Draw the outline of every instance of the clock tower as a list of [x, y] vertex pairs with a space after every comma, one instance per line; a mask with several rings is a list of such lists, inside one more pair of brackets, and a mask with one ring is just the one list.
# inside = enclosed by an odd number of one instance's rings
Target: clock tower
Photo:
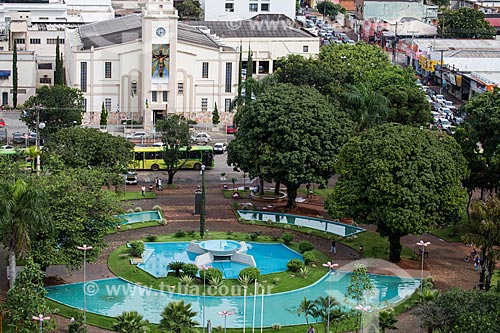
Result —
[[[177, 29], [178, 17], [177, 12], [173, 5], [174, 0], [148, 0], [143, 4], [142, 19], [142, 60], [143, 92], [144, 100], [142, 104], [144, 112], [144, 119], [143, 121], [145, 130], [152, 130], [157, 119], [161, 118], [170, 108], [171, 112], [175, 112], [175, 84], [177, 41]], [[166, 95], [168, 100], [163, 100]]]

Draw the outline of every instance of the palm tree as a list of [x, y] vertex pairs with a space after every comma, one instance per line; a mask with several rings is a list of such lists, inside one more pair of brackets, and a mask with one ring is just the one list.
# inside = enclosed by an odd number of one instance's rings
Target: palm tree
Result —
[[317, 309], [318, 317], [323, 321], [325, 325], [325, 330], [327, 326], [328, 327], [327, 323], [330, 318], [330, 323], [332, 320], [332, 312], [333, 308], [340, 305], [340, 303], [332, 296], [328, 296], [324, 297], [322, 296], [317, 299], [314, 302]]
[[162, 332], [183, 333], [194, 333], [198, 331], [193, 327], [199, 323], [193, 320], [193, 318], [197, 313], [191, 309], [191, 304], [185, 304], [183, 300], [178, 302], [170, 302], [164, 309], [162, 313], [162, 318], [160, 322], [159, 327]]
[[21, 256], [30, 250], [31, 240], [40, 230], [48, 230], [52, 228], [48, 214], [46, 197], [42, 191], [38, 188], [36, 183], [32, 179], [29, 183], [23, 179], [18, 179], [12, 182], [5, 182], [0, 187], [0, 240], [9, 251], [10, 281], [10, 287], [13, 287], [16, 277], [16, 256]]
[[354, 122], [358, 133], [371, 128], [382, 123], [387, 117], [389, 109], [389, 100], [381, 94], [368, 88], [361, 84], [359, 85], [348, 87], [347, 92], [342, 97], [342, 104], [345, 105], [348, 114], [350, 114], [351, 118]]
[[316, 306], [314, 302], [306, 299], [306, 297], [305, 296], [303, 300], [300, 304], [297, 310], [298, 317], [302, 314], [304, 314], [306, 321], [307, 326], [309, 323], [308, 319], [311, 315], [313, 318], [316, 310]]
[[144, 333], [149, 332], [148, 324], [149, 324], [148, 320], [144, 320], [142, 315], [135, 311], [131, 311], [129, 312], [125, 311], [120, 315], [119, 315], [114, 319], [116, 320], [113, 324], [113, 330], [117, 332], [124, 333]]
[[500, 201], [494, 195], [485, 202], [481, 201], [474, 201], [471, 206], [472, 210], [470, 218], [470, 223], [464, 225], [464, 238], [466, 242], [476, 244], [481, 250], [481, 262], [480, 283], [483, 283], [484, 289], [489, 290], [494, 269], [500, 253], [498, 248], [500, 245]]

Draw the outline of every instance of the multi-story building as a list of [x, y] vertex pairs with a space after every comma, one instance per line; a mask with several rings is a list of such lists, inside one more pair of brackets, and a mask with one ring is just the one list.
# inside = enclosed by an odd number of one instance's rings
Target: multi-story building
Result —
[[86, 25], [67, 30], [65, 41], [65, 63], [68, 85], [80, 89], [85, 99], [84, 124], [96, 126], [99, 122], [102, 104], [108, 110], [110, 124], [125, 119], [132, 119], [143, 124], [148, 131], [153, 128], [156, 120], [170, 113], [181, 114], [200, 123], [209, 123], [216, 103], [223, 123], [231, 121], [232, 113], [228, 112], [229, 103], [237, 94], [239, 60], [240, 50], [244, 51], [242, 58], [247, 59], [249, 48], [252, 52], [257, 75], [271, 73], [274, 60], [292, 54], [315, 56], [319, 53], [319, 39], [306, 31], [296, 27], [291, 19], [279, 20], [280, 16], [260, 24], [265, 19], [261, 17], [253, 25], [248, 21], [192, 22], [188, 25], [179, 21], [172, 0], [150, 0], [144, 6], [142, 15], [132, 15]]
[[236, 21], [248, 19], [260, 14], [282, 14], [292, 19], [295, 19], [296, 9], [296, 0], [281, 0], [277, 1], [265, 0], [202, 0], [201, 4], [204, 11], [204, 19], [207, 21]]

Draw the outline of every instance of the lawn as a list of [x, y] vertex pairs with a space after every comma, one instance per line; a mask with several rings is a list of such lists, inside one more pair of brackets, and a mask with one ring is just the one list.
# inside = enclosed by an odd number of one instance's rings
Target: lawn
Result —
[[[133, 265], [130, 264], [129, 249], [124, 245], [114, 250], [110, 255], [108, 261], [108, 267], [114, 274], [123, 278], [131, 282], [140, 284], [151, 288], [163, 290], [168, 287], [169, 291], [173, 289], [178, 292], [200, 294], [203, 289], [198, 287], [203, 285], [201, 280], [195, 281], [197, 288], [183, 288], [180, 283], [180, 279], [173, 272], [164, 278], [156, 278]], [[327, 273], [327, 269], [320, 264], [329, 260], [327, 256], [319, 251], [313, 250], [317, 259], [309, 274], [306, 278], [302, 277], [297, 273], [285, 272], [275, 273], [261, 276], [259, 283], [270, 293], [276, 293], [293, 290], [305, 287], [312, 284], [320, 279]], [[250, 234], [240, 233], [230, 233], [214, 232], [209, 234], [207, 238], [216, 239], [230, 239], [239, 241], [248, 240], [262, 242], [277, 242], [279, 241], [268, 236], [260, 236], [256, 239], [250, 239]], [[243, 290], [237, 280], [233, 279], [224, 279], [223, 284], [220, 290], [226, 293], [229, 289], [231, 295], [243, 295]], [[160, 242], [171, 241], [190, 241], [194, 239], [195, 233], [191, 232], [181, 237], [175, 237], [177, 234], [170, 234], [157, 237], [156, 241]], [[288, 246], [298, 252], [298, 243], [293, 242]], [[211, 288], [211, 294], [218, 295], [218, 289]]]
[[121, 195], [120, 200], [125, 201], [131, 200], [150, 199], [156, 199], [157, 197], [156, 193], [153, 191], [146, 191], [144, 196], [143, 197], [141, 191], [126, 191]]

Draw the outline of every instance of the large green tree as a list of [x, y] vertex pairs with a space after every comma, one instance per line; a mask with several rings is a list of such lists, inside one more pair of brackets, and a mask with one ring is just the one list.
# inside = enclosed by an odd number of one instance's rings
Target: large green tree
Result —
[[330, 17], [338, 15], [340, 13], [345, 13], [347, 9], [343, 8], [340, 4], [335, 4], [332, 2], [328, 1], [322, 1], [317, 4], [317, 8], [318, 12], [328, 16]]
[[54, 85], [64, 85], [64, 76], [63, 61], [62, 52], [60, 52], [60, 41], [59, 37], [57, 37], [56, 42], [56, 53], [55, 66], [56, 66], [54, 74]]
[[463, 153], [467, 160], [470, 174], [464, 183], [468, 190], [471, 199], [473, 191], [477, 189], [481, 189], [481, 198], [483, 198], [484, 192], [488, 190], [497, 190], [500, 185], [500, 160], [498, 157], [500, 153], [500, 97], [499, 90], [496, 89], [492, 92], [488, 92], [478, 95], [473, 98], [466, 104], [460, 108], [459, 112], [466, 115], [462, 128], [457, 130], [455, 137], [457, 141], [462, 147]]
[[0, 184], [0, 239], [2, 244], [8, 249], [9, 253], [10, 285], [12, 288], [16, 279], [16, 257], [30, 252], [32, 241], [38, 233], [44, 232], [51, 236], [51, 223], [48, 212], [48, 196], [42, 191], [37, 178], [28, 178], [24, 179], [19, 177], [15, 180], [9, 181], [5, 181]]
[[181, 20], [186, 20], [190, 19], [194, 20], [198, 20], [203, 11], [202, 10], [199, 1], [195, 0], [184, 0], [180, 2], [176, 2], [176, 8], [178, 11], [179, 16]]
[[26, 112], [20, 117], [30, 129], [36, 129], [37, 119], [45, 124], [45, 128], [40, 130], [40, 134], [44, 139], [50, 134], [55, 132], [63, 128], [72, 127], [77, 125], [81, 125], [83, 111], [83, 97], [80, 90], [61, 85], [55, 86], [44, 86], [37, 89], [36, 94], [30, 97], [24, 104]]
[[379, 233], [390, 240], [390, 261], [399, 263], [401, 250], [400, 237], [410, 234], [421, 234], [428, 231], [433, 225], [447, 222], [463, 214], [465, 206], [465, 192], [460, 184], [466, 175], [466, 163], [459, 146], [453, 138], [442, 133], [392, 123], [379, 126], [352, 138], [341, 150], [336, 168], [341, 177], [324, 204], [331, 217], [350, 216], [356, 218], [359, 222], [376, 225]]
[[122, 137], [112, 135], [108, 133], [104, 133], [96, 129], [76, 127], [62, 129], [53, 135], [44, 147], [44, 160], [50, 169], [67, 168], [72, 168], [101, 169], [109, 172], [111, 177], [125, 171], [132, 158], [133, 143]]
[[[38, 332], [38, 323], [31, 318], [40, 314], [46, 316], [51, 313], [45, 299], [46, 291], [44, 288], [44, 275], [38, 264], [34, 263], [32, 257], [27, 257], [25, 263], [24, 269], [19, 273], [19, 277], [16, 280], [13, 288], [8, 291], [4, 304], [0, 304], [9, 332], [28, 333]], [[52, 331], [55, 327], [55, 321], [53, 320], [43, 322], [44, 332]]]
[[161, 316], [162, 318], [160, 321], [159, 327], [162, 332], [183, 333], [195, 333], [198, 331], [193, 327], [199, 323], [192, 319], [197, 313], [191, 309], [191, 303], [186, 304], [183, 300], [178, 302], [170, 302], [164, 309]]
[[457, 10], [445, 10], [439, 20], [438, 29], [442, 37], [447, 38], [466, 38], [489, 39], [494, 38], [496, 34], [496, 30], [489, 22], [485, 20], [485, 15], [482, 11], [466, 7], [462, 7]]
[[83, 252], [76, 248], [85, 244], [93, 246], [93, 250], [87, 252], [87, 260], [92, 261], [98, 258], [101, 250], [107, 246], [104, 237], [115, 228], [118, 222], [114, 216], [123, 212], [120, 199], [117, 193], [103, 188], [108, 176], [102, 169], [74, 168], [57, 170], [41, 178], [41, 182], [47, 197], [50, 198], [49, 213], [53, 223], [53, 231], [51, 235], [46, 232], [39, 232], [33, 237], [32, 254], [35, 260], [44, 268], [56, 263], [64, 263], [71, 269], [80, 267], [83, 262]]
[[160, 133], [162, 140], [164, 149], [163, 154], [163, 159], [166, 165], [166, 169], [168, 176], [167, 184], [172, 184], [176, 172], [186, 163], [181, 161], [180, 150], [183, 147], [189, 147], [189, 127], [185, 117], [178, 115], [168, 115], [162, 120], [157, 121], [156, 128], [157, 133]]
[[462, 333], [493, 332], [500, 332], [500, 322], [498, 319], [500, 316], [500, 293], [491, 291], [487, 292], [476, 290], [465, 291], [457, 289], [453, 289], [443, 293], [434, 300], [417, 305], [415, 312], [422, 322], [424, 326], [428, 328], [430, 333], [434, 330], [439, 330], [439, 332]]
[[486, 202], [480, 201], [476, 201], [472, 203], [472, 211], [469, 223], [464, 225], [464, 239], [468, 242], [476, 244], [480, 249], [481, 265], [480, 282], [484, 284], [484, 289], [489, 290], [492, 277], [495, 271], [495, 267], [500, 257], [500, 200], [493, 195]]
[[305, 183], [322, 183], [335, 174], [334, 166], [340, 149], [353, 133], [353, 125], [346, 115], [335, 110], [316, 90], [303, 86], [298, 87], [288, 84], [277, 84], [269, 86], [266, 91], [256, 96], [256, 100], [246, 105], [242, 112], [238, 112], [235, 118], [238, 130], [233, 141], [228, 145], [228, 164], [232, 165], [253, 177], [260, 177], [266, 180], [274, 180], [286, 185], [288, 197], [287, 208], [292, 208], [296, 205], [295, 200], [299, 186]]

